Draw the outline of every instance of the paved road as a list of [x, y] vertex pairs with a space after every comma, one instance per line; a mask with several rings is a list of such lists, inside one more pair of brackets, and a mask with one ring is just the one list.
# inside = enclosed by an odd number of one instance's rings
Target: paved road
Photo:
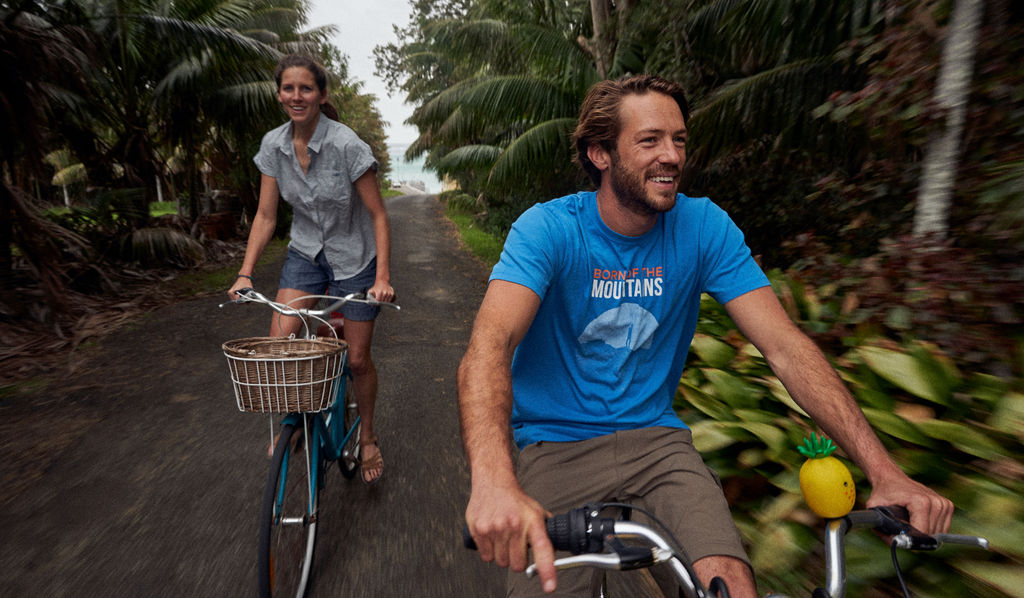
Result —
[[[87, 597], [254, 596], [256, 522], [267, 463], [264, 453], [270, 429], [265, 417], [236, 411], [220, 343], [228, 338], [264, 335], [269, 315], [256, 305], [217, 309], [221, 297], [206, 297], [163, 308], [103, 341], [83, 370], [56, 388], [4, 400], [0, 414], [6, 446], [14, 448], [0, 467], [4, 487], [0, 495], [0, 594], [6, 596]], [[503, 573], [461, 548], [461, 520], [468, 494], [468, 478], [458, 437], [455, 374], [486, 279], [487, 269], [459, 249], [457, 240], [431, 196], [403, 196], [389, 201], [394, 237], [393, 279], [403, 311], [384, 313], [378, 323], [374, 354], [381, 374], [378, 433], [386, 461], [385, 479], [372, 488], [333, 472], [322, 496], [323, 519], [318, 544], [313, 596], [359, 597], [503, 596]], [[257, 287], [272, 291], [279, 263], [257, 270]]]

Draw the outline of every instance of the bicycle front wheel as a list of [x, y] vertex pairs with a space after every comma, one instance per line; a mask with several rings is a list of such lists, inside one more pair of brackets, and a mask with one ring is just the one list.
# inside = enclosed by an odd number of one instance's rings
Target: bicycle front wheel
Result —
[[259, 594], [261, 598], [284, 597], [304, 597], [310, 585], [316, 537], [319, 484], [312, 480], [309, 460], [310, 450], [302, 428], [289, 424], [283, 426], [272, 457], [271, 466], [264, 494], [259, 524], [258, 567]]

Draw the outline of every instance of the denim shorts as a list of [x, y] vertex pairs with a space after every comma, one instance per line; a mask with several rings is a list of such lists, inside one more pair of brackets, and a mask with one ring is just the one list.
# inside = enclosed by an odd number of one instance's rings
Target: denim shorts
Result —
[[[344, 296], [351, 293], [364, 293], [372, 287], [376, 277], [376, 256], [372, 259], [368, 266], [351, 278], [342, 280], [334, 280], [333, 271], [322, 251], [317, 256], [315, 262], [311, 262], [308, 258], [289, 247], [279, 282], [279, 288], [287, 288], [296, 289], [314, 295], [325, 293], [334, 296]], [[348, 303], [339, 310], [344, 318], [354, 321], [364, 321], [375, 320], [381, 308], [358, 303]]]

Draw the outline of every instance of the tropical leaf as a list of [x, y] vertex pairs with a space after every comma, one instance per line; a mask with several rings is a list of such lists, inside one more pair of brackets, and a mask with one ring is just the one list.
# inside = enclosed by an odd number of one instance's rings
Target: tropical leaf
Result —
[[684, 383], [679, 386], [678, 391], [684, 401], [685, 406], [694, 408], [715, 420], [726, 421], [735, 419], [731, 409], [719, 399], [693, 386]]
[[1024, 586], [1024, 568], [1013, 564], [1002, 564], [993, 562], [973, 561], [960, 560], [952, 562], [952, 566], [963, 573], [979, 580], [990, 587], [997, 588], [1009, 596], [1017, 595]]
[[695, 448], [702, 454], [712, 453], [728, 447], [739, 441], [749, 439], [749, 435], [742, 430], [721, 422], [706, 420], [690, 425]]
[[[801, 132], [811, 138], [810, 130], [796, 129], [798, 122], [805, 127], [811, 126], [811, 122], [797, 121], [797, 116], [808, 112], [823, 101], [833, 87], [831, 73], [832, 60], [825, 58], [810, 58], [777, 67], [724, 85], [717, 90], [714, 95], [695, 109], [688, 124], [696, 152], [690, 158], [700, 164], [709, 163], [736, 145], [747, 143], [765, 136], [773, 137], [785, 133], [792, 137]], [[795, 115], [791, 117], [779, 117], [788, 114]]]
[[489, 170], [501, 154], [501, 149], [497, 147], [488, 145], [466, 145], [458, 148], [448, 153], [435, 165], [439, 172], [456, 172], [462, 170]]
[[702, 371], [712, 386], [715, 395], [732, 408], [751, 407], [756, 406], [763, 391], [739, 377], [724, 371], [708, 368], [702, 368]]
[[912, 355], [879, 347], [860, 347], [855, 352], [875, 373], [896, 386], [918, 397], [943, 405], [949, 405], [951, 398], [951, 389], [949, 383], [934, 376], [934, 368], [920, 355]]
[[490, 174], [489, 184], [496, 185], [510, 184], [528, 177], [546, 164], [556, 164], [563, 161], [570, 145], [569, 138], [575, 123], [574, 118], [559, 118], [543, 122], [531, 128], [515, 139], [504, 151], [496, 162]]
[[810, 417], [792, 398], [788, 391], [779, 379], [773, 376], [761, 377], [762, 382], [767, 385], [772, 396], [786, 405], [792, 410], [805, 417]]
[[715, 338], [701, 334], [695, 334], [690, 346], [691, 350], [710, 367], [719, 369], [724, 368], [729, 364], [736, 355], [736, 351], [729, 345]]
[[577, 110], [578, 100], [553, 83], [536, 77], [516, 75], [496, 77], [485, 79], [466, 91], [461, 100], [462, 106], [481, 114], [487, 114], [490, 119], [509, 121], [524, 120], [531, 123], [537, 123], [573, 114]]
[[87, 173], [84, 164], [77, 163], [61, 169], [56, 172], [51, 180], [51, 184], [56, 185], [71, 185], [77, 183], [88, 181]]
[[926, 435], [932, 438], [948, 442], [963, 452], [988, 460], [997, 460], [1003, 455], [1003, 449], [999, 444], [975, 428], [961, 423], [933, 419], [916, 422], [916, 426]]
[[133, 231], [126, 240], [123, 250], [128, 258], [146, 265], [159, 265], [164, 264], [185, 267], [196, 265], [202, 261], [205, 251], [200, 243], [183, 232], [176, 229], [163, 227], [149, 227]]
[[935, 443], [926, 435], [921, 432], [915, 425], [892, 412], [863, 406], [862, 410], [872, 427], [896, 438], [928, 448], [934, 447]]

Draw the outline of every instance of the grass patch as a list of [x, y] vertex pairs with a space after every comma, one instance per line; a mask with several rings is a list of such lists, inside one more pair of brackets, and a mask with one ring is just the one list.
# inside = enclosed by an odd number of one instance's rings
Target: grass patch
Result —
[[494, 235], [481, 230], [475, 221], [473, 216], [470, 212], [460, 209], [452, 202], [447, 202], [446, 207], [446, 216], [457, 226], [461, 238], [473, 255], [477, 256], [491, 266], [497, 263], [503, 247], [504, 240]]
[[151, 202], [149, 208], [151, 217], [158, 217], [163, 215], [174, 214], [178, 213], [177, 203], [172, 201], [166, 201], [162, 202]]
[[[183, 274], [170, 283], [173, 288], [173, 292], [184, 297], [197, 296], [214, 292], [226, 292], [234, 282], [237, 276], [239, 264], [233, 264], [227, 267], [211, 271], [197, 271]], [[258, 263], [260, 265], [281, 258], [287, 250], [288, 239], [273, 239], [266, 247]], [[274, 287], [268, 290], [272, 293], [276, 290], [276, 278], [273, 283]]]

